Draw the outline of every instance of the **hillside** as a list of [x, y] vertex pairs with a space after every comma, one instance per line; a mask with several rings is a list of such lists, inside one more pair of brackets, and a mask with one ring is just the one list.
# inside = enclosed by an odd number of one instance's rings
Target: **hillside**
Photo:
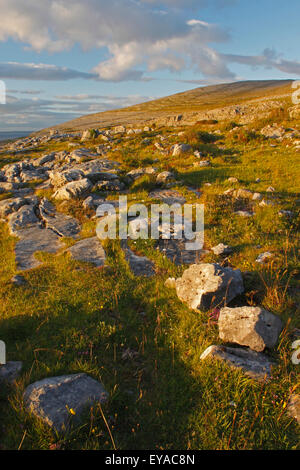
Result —
[[[73, 128], [98, 127], [119, 122], [123, 124], [163, 109], [167, 116], [191, 106], [203, 107], [204, 111], [193, 111], [171, 126], [120, 127], [89, 132], [48, 132], [0, 145], [0, 339], [6, 343], [7, 364], [0, 365], [0, 449], [9, 450], [149, 450], [299, 450], [300, 397], [298, 341], [300, 337], [299, 241], [300, 106], [290, 107], [290, 82], [279, 82], [249, 82], [199, 89], [116, 112], [84, 117], [72, 124]], [[204, 245], [192, 251], [189, 245], [184, 220], [161, 224], [157, 239], [152, 234], [152, 207], [163, 203], [176, 205], [182, 212], [184, 204], [204, 206]], [[129, 231], [122, 237], [100, 238], [98, 229], [103, 219], [98, 207], [104, 204], [120, 215], [119, 196], [126, 197], [132, 212], [124, 225]], [[219, 121], [191, 123], [201, 116], [223, 116]], [[149, 236], [138, 238], [138, 215]]]
[[[153, 123], [155, 120], [162, 124], [166, 124], [165, 119], [169, 117], [169, 122], [179, 114], [184, 114], [182, 121], [186, 121], [196, 122], [197, 120], [214, 117], [214, 113], [207, 114], [207, 112], [224, 108], [221, 114], [221, 118], [226, 118], [229, 110], [238, 105], [243, 105], [254, 102], [257, 107], [261, 101], [265, 102], [285, 99], [290, 93], [292, 80], [268, 80], [266, 81], [248, 81], [202, 87], [163, 98], [122, 109], [87, 115], [64, 123], [54, 127], [53, 129], [81, 130], [91, 128], [98, 128], [107, 127], [115, 125], [123, 125], [143, 123]], [[216, 111], [216, 116], [220, 118], [220, 112]]]

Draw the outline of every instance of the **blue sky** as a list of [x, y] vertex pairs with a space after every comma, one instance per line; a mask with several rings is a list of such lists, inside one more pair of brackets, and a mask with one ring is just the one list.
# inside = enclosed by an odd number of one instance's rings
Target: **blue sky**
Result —
[[299, 32], [300, 0], [285, 2], [278, 0], [66, 0], [0, 0], [1, 21], [0, 26], [0, 79], [5, 82], [7, 90], [7, 103], [0, 105], [0, 130], [33, 130], [53, 125], [84, 114], [117, 108], [191, 89], [202, 85], [244, 80], [300, 78]]

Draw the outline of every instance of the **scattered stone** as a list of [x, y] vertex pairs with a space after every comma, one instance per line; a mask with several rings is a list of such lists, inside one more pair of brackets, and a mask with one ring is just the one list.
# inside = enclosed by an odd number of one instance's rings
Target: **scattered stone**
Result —
[[185, 204], [186, 200], [178, 191], [165, 189], [167, 190], [156, 190], [149, 193], [149, 198], [161, 200], [164, 203], [170, 205], [174, 204], [178, 204], [182, 205]]
[[192, 151], [192, 147], [190, 145], [186, 144], [175, 144], [172, 148], [172, 156], [175, 157], [184, 155], [187, 153]]
[[228, 267], [223, 267], [215, 263], [202, 263], [200, 264], [194, 264], [184, 271], [182, 277], [176, 280], [176, 291], [180, 300], [187, 303], [191, 309], [207, 310], [214, 307], [219, 307], [225, 305], [238, 295], [243, 293], [244, 289], [242, 275], [239, 269], [234, 270]]
[[263, 197], [261, 193], [255, 192], [252, 197], [252, 200], [262, 200]]
[[219, 244], [211, 248], [215, 255], [227, 255], [232, 253], [232, 247], [228, 246], [229, 245], [225, 245], [222, 243]]
[[256, 262], [261, 263], [265, 263], [269, 261], [271, 257], [272, 259], [274, 255], [275, 254], [268, 252], [263, 252], [265, 253], [261, 253], [256, 260]]
[[168, 171], [165, 171], [157, 175], [156, 182], [157, 184], [161, 184], [165, 183], [170, 180], [174, 179], [174, 174]]
[[0, 384], [12, 384], [16, 380], [20, 373], [23, 365], [21, 361], [10, 361], [5, 364], [1, 365], [0, 366]]
[[87, 209], [95, 209], [100, 205], [105, 202], [105, 199], [100, 197], [96, 195], [91, 195], [83, 201], [83, 207]]
[[274, 202], [267, 200], [263, 199], [259, 204], [260, 207], [273, 206], [274, 206]]
[[235, 214], [242, 217], [252, 217], [253, 215], [254, 214], [250, 212], [245, 210], [238, 210], [240, 211], [235, 211], [234, 214]]
[[84, 373], [68, 375], [43, 379], [32, 384], [27, 387], [24, 394], [24, 399], [27, 409], [32, 413], [57, 431], [63, 431], [68, 429], [73, 418], [76, 421], [84, 411], [94, 403], [104, 403], [108, 400], [108, 395], [102, 384]]
[[66, 250], [70, 254], [73, 259], [84, 262], [92, 263], [97, 267], [101, 267], [105, 265], [106, 255], [104, 250], [97, 236], [88, 238], [82, 240], [78, 242], [74, 245]]
[[269, 186], [266, 190], [266, 192], [275, 192], [275, 189], [271, 186]]
[[228, 182], [233, 183], [237, 183], [240, 181], [235, 177], [229, 177], [227, 180]]
[[233, 193], [234, 197], [242, 199], [252, 199], [253, 197], [253, 192], [249, 190], [244, 188], [240, 188], [240, 189], [234, 191]]
[[223, 341], [231, 343], [236, 343], [242, 346], [247, 346], [256, 351], [261, 352], [266, 348], [272, 348], [276, 345], [280, 333], [282, 329], [282, 323], [280, 318], [260, 307], [255, 307], [245, 306], [243, 307], [232, 308], [226, 307], [221, 309], [218, 322], [219, 330], [219, 336]]
[[212, 345], [205, 350], [199, 360], [204, 360], [208, 358], [212, 358], [226, 362], [232, 367], [243, 371], [248, 376], [258, 381], [262, 381], [268, 378], [271, 374], [271, 367], [275, 365], [265, 354], [259, 353], [248, 349], [234, 348], [217, 345]]
[[208, 160], [201, 160], [203, 161], [195, 162], [193, 164], [194, 166], [205, 167], [211, 166], [211, 162]]

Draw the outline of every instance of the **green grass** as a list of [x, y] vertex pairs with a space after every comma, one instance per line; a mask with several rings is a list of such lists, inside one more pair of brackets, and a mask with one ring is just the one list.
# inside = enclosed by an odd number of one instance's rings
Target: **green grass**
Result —
[[[191, 155], [184, 159], [161, 155], [152, 144], [141, 149], [142, 135], [120, 142], [119, 152], [111, 152], [110, 157], [121, 162], [125, 173], [133, 168], [147, 166], [150, 160], [161, 171], [168, 169], [176, 171], [178, 180], [203, 192], [200, 200], [183, 186], [176, 186], [189, 200], [205, 203], [205, 249], [223, 241], [235, 248], [226, 263], [245, 272], [245, 294], [236, 300], [236, 304], [260, 305], [281, 316], [285, 326], [277, 347], [269, 352], [278, 363], [268, 383], [258, 383], [220, 363], [199, 360], [201, 353], [212, 344], [220, 344], [217, 325], [210, 318], [208, 313], [194, 312], [178, 300], [175, 291], [164, 286], [166, 277], [178, 277], [184, 268], [177, 267], [157, 250], [153, 241], [139, 240], [130, 244], [136, 252], [146, 255], [155, 262], [157, 273], [153, 279], [134, 278], [117, 241], [105, 242], [109, 265], [101, 270], [72, 260], [64, 253], [54, 255], [38, 254], [44, 265], [24, 274], [28, 283], [26, 287], [14, 287], [9, 280], [16, 274], [14, 255], [15, 238], [9, 236], [6, 224], [0, 223], [0, 336], [7, 344], [8, 360], [22, 360], [25, 366], [15, 386], [0, 391], [0, 441], [2, 449], [27, 449], [225, 449], [299, 449], [299, 426], [285, 411], [291, 391], [299, 391], [299, 367], [291, 363], [291, 331], [299, 325], [298, 257], [297, 216], [290, 222], [277, 214], [280, 209], [296, 210], [300, 177], [299, 154], [283, 143], [274, 148], [261, 137], [238, 142], [225, 132], [215, 144], [199, 142], [203, 145], [225, 145], [225, 151], [210, 152], [212, 168], [194, 168], [195, 158]], [[84, 416], [80, 425], [65, 435], [55, 433], [25, 410], [22, 395], [26, 385], [42, 378], [84, 371], [102, 382], [109, 393], [109, 402], [101, 409], [97, 405]], [[257, 208], [252, 219], [243, 219], [231, 214], [237, 209], [235, 200], [222, 195], [230, 186], [246, 188], [264, 193], [269, 185], [275, 187], [276, 207]], [[93, 235], [95, 222], [84, 213], [79, 202], [71, 202], [59, 209], [78, 218], [83, 225], [81, 237]], [[147, 192], [153, 188], [152, 176], [142, 176], [130, 188], [129, 199], [135, 202], [147, 201]], [[255, 263], [257, 256], [264, 251], [274, 251], [274, 260], [265, 266]], [[170, 145], [179, 140], [170, 129], [160, 129], [159, 133], [168, 137]], [[125, 359], [121, 356], [127, 348], [139, 354], [133, 359]], [[209, 263], [221, 260], [210, 252], [202, 258]], [[226, 181], [229, 176], [236, 176], [240, 182], [233, 185]], [[241, 200], [240, 205], [246, 208], [249, 202]], [[153, 143], [157, 140], [154, 132], [151, 137]], [[254, 183], [259, 176], [261, 183]], [[210, 132], [204, 125], [203, 131]]]

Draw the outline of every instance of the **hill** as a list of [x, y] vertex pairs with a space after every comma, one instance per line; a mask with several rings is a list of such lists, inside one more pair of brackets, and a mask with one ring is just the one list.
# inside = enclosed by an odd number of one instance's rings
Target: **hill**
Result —
[[132, 125], [140, 123], [150, 123], [157, 122], [162, 125], [178, 121], [177, 114], [183, 114], [179, 120], [190, 124], [200, 119], [211, 118], [228, 118], [236, 113], [235, 106], [245, 107], [241, 112], [247, 115], [252, 113], [252, 107], [245, 106], [255, 102], [257, 108], [261, 102], [264, 108], [269, 101], [271, 108], [279, 104], [273, 100], [284, 99], [291, 94], [291, 86], [292, 80], [266, 80], [264, 81], [246, 81], [202, 87], [144, 103], [121, 109], [86, 115], [54, 127], [53, 129], [83, 130], [84, 129], [106, 127], [117, 125]]

